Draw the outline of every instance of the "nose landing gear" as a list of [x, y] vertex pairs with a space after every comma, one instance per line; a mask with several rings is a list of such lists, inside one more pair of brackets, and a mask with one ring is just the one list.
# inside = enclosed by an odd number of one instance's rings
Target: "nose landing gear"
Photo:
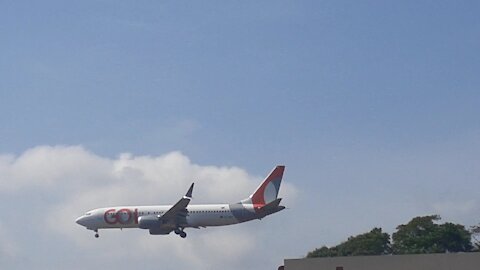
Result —
[[98, 230], [96, 230], [98, 229], [94, 230], [95, 234], [95, 238], [99, 238]]

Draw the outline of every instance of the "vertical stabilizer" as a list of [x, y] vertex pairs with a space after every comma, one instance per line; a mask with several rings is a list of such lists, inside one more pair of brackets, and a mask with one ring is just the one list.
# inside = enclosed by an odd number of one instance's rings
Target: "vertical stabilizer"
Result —
[[264, 206], [265, 205], [276, 200], [277, 199], [281, 183], [285, 167], [286, 166], [277, 166], [265, 179], [255, 191], [249, 198], [252, 204], [258, 207]]

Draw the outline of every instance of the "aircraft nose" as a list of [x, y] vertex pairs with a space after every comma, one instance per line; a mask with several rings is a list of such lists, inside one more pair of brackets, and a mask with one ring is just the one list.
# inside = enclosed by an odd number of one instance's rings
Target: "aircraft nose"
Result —
[[75, 222], [80, 225], [85, 226], [86, 226], [86, 222], [84, 221], [86, 221], [86, 217], [85, 216], [81, 216], [77, 218]]

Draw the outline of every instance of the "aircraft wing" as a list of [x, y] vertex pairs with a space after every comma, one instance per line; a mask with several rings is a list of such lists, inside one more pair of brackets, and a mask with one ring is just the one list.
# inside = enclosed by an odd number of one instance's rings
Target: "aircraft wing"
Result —
[[170, 227], [173, 229], [179, 225], [186, 224], [186, 217], [188, 213], [186, 206], [187, 207], [192, 197], [193, 188], [194, 186], [194, 182], [190, 187], [185, 196], [184, 196], [175, 204], [161, 216], [159, 216], [159, 220], [163, 228]]

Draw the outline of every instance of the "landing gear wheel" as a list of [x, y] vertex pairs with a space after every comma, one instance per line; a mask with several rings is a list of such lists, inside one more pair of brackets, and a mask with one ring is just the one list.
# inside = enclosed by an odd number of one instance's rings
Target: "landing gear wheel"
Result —
[[174, 233], [178, 235], [180, 235], [182, 232], [182, 230], [178, 228], [174, 230]]
[[179, 234], [181, 238], [186, 238], [187, 234], [183, 231]]
[[95, 234], [95, 238], [99, 238], [98, 230], [94, 230]]

